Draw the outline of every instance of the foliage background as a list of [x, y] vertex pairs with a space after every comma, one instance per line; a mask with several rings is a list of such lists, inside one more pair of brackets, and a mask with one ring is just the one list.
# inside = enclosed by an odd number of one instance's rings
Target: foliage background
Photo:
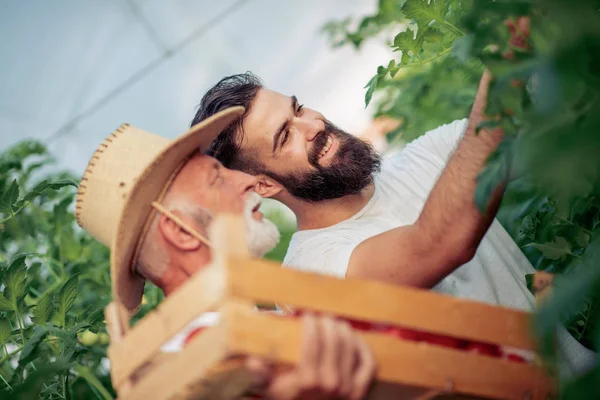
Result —
[[[592, 0], [565, 1], [557, 0], [524, 1], [420, 0], [380, 0], [378, 12], [354, 22], [349, 18], [330, 22], [324, 28], [334, 46], [353, 46], [359, 49], [365, 40], [384, 40], [399, 54], [386, 65], [379, 66], [366, 86], [365, 103], [372, 103], [375, 115], [386, 115], [402, 120], [400, 127], [388, 135], [391, 142], [407, 142], [437, 126], [468, 115], [481, 73], [487, 67], [495, 78], [490, 90], [486, 114], [499, 117], [491, 126], [502, 126], [505, 138], [480, 176], [475, 200], [482, 206], [500, 179], [507, 178], [510, 183], [497, 217], [537, 270], [555, 273], [553, 297], [536, 313], [535, 332], [541, 340], [543, 354], [551, 361], [555, 356], [552, 345], [553, 327], [563, 322], [571, 334], [585, 346], [596, 351], [600, 346], [600, 309], [598, 302], [600, 283], [600, 146], [600, 2]], [[564, 383], [561, 394], [565, 398], [595, 398], [600, 392], [600, 365], [585, 375]], [[517, 17], [528, 16], [530, 23], [528, 35], [521, 31]], [[531, 284], [531, 276], [525, 276], [526, 281]]]
[[[408, 142], [430, 129], [467, 115], [483, 68], [488, 67], [496, 78], [490, 93], [489, 115], [497, 115], [507, 137], [482, 174], [476, 200], [481, 204], [499, 178], [509, 176], [510, 184], [498, 217], [537, 269], [558, 273], [553, 298], [537, 314], [536, 332], [543, 340], [545, 355], [552, 358], [551, 332], [556, 323], [563, 322], [584, 346], [597, 350], [600, 343], [600, 310], [594, 297], [600, 287], [599, 247], [600, 213], [600, 138], [596, 131], [600, 124], [600, 88], [599, 1], [583, 0], [576, 2], [553, 0], [538, 1], [380, 0], [378, 12], [357, 21], [348, 18], [328, 23], [324, 29], [334, 46], [353, 46], [359, 49], [365, 40], [385, 40], [399, 55], [374, 71], [375, 75], [365, 87], [366, 103], [372, 102], [374, 115], [386, 115], [401, 119], [402, 125], [388, 136], [391, 145]], [[24, 141], [0, 154], [0, 346], [0, 387], [2, 398], [114, 398], [105, 359], [107, 341], [102, 310], [110, 299], [107, 250], [76, 227], [72, 211], [77, 176], [51, 168], [53, 162], [43, 144]], [[588, 398], [600, 392], [600, 367], [563, 385], [563, 398]], [[503, 21], [523, 15], [531, 17], [531, 36], [525, 39], [526, 51], [510, 42], [510, 33]], [[269, 215], [282, 227], [282, 243], [267, 257], [281, 260], [293, 228], [282, 214]], [[163, 298], [159, 291], [147, 285], [142, 316]]]

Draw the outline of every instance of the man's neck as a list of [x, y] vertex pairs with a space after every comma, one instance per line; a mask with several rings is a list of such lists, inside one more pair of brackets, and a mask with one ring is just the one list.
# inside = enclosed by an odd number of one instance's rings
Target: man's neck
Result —
[[354, 195], [349, 195], [336, 199], [320, 201], [321, 202], [306, 202], [292, 197], [280, 200], [293, 211], [297, 219], [298, 231], [305, 230], [325, 228], [344, 221], [352, 217], [364, 207], [372, 197], [374, 193], [374, 184], [370, 184], [359, 193]]

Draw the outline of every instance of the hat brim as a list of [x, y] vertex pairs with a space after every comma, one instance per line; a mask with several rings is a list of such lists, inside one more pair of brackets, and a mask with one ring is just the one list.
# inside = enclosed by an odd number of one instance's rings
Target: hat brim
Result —
[[231, 123], [242, 115], [245, 110], [242, 106], [226, 109], [195, 125], [187, 132], [173, 141], [160, 153], [152, 161], [142, 172], [131, 188], [121, 214], [111, 248], [111, 276], [112, 286], [114, 291], [113, 296], [131, 312], [136, 311], [141, 302], [145, 280], [140, 276], [133, 273], [131, 266], [140, 235], [152, 210], [151, 202], [157, 199], [170, 180], [175, 170], [188, 158], [198, 150], [204, 152], [223, 130]]

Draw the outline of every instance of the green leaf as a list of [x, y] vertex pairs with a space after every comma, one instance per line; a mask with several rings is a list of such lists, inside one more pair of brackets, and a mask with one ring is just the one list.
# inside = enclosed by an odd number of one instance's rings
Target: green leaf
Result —
[[417, 55], [421, 52], [423, 43], [423, 36], [422, 31], [419, 31], [419, 34], [415, 36], [415, 33], [408, 27], [405, 32], [400, 32], [394, 39], [394, 47], [403, 52], [411, 52]]
[[3, 295], [0, 295], [0, 311], [14, 311], [14, 308], [10, 300], [6, 299]]
[[19, 196], [19, 187], [15, 178], [12, 183], [8, 189], [0, 196], [0, 212], [7, 215], [11, 215], [14, 210], [13, 205], [17, 200]]
[[13, 311], [17, 307], [20, 300], [25, 294], [27, 271], [25, 263], [26, 255], [22, 254], [13, 259], [5, 274], [4, 283], [6, 287], [5, 289], [4, 296], [9, 300], [13, 307]]
[[586, 247], [588, 244], [590, 240], [590, 235], [586, 232], [580, 229], [579, 228], [578, 232], [575, 237], [575, 242], [581, 247]]
[[372, 96], [378, 84], [380, 79], [379, 75], [375, 75], [375, 76], [371, 78], [369, 82], [366, 84], [364, 88], [368, 88], [366, 93], [365, 94], [365, 106], [366, 108], [369, 104], [372, 98]]
[[465, 62], [471, 57], [473, 44], [475, 39], [474, 35], [470, 34], [455, 40], [452, 49], [452, 53], [455, 57], [461, 61]]
[[7, 396], [7, 400], [25, 400], [38, 399], [45, 382], [47, 382], [54, 378], [58, 375], [69, 369], [70, 364], [64, 363], [54, 362], [48, 364], [38, 365], [35, 371], [32, 372], [23, 383], [18, 386], [14, 387], [14, 391]]
[[387, 69], [388, 70], [391, 77], [392, 79], [396, 75], [400, 68], [396, 64], [394, 59], [391, 59], [389, 63]]
[[24, 366], [28, 363], [35, 357], [35, 353], [38, 347], [42, 342], [48, 333], [48, 331], [45, 327], [37, 326], [34, 329], [34, 333], [26, 342], [20, 355], [19, 364]]
[[81, 257], [81, 246], [79, 241], [76, 237], [73, 231], [71, 226], [65, 226], [58, 232], [59, 238], [58, 243], [59, 241], [60, 257], [61, 261], [68, 263], [76, 260]]
[[38, 301], [33, 311], [32, 319], [35, 324], [40, 325], [45, 325], [51, 318], [53, 311], [54, 307], [53, 302], [53, 293], [45, 293]]
[[44, 180], [37, 184], [34, 188], [25, 195], [23, 199], [25, 202], [30, 201], [44, 192], [44, 190], [49, 189], [58, 190], [64, 187], [68, 186], [72, 186], [77, 187], [76, 183], [70, 180], [62, 180], [51, 182]]
[[540, 222], [539, 218], [537, 218], [537, 213], [533, 213], [528, 215], [523, 218], [520, 229], [519, 233], [523, 236], [531, 240], [535, 240], [537, 228]]
[[0, 319], [0, 343], [5, 343], [7, 340], [11, 335], [11, 327], [8, 318], [4, 318]]
[[545, 257], [553, 260], [557, 260], [564, 257], [569, 254], [572, 254], [570, 246], [568, 242], [565, 238], [561, 237], [556, 237], [553, 242], [548, 242], [540, 244], [538, 243], [531, 243], [524, 246], [525, 247], [532, 247], [536, 248], [541, 251]]
[[590, 399], [592, 394], [600, 393], [600, 365], [599, 365], [581, 374], [566, 382], [561, 389], [560, 399]]
[[68, 311], [72, 305], [77, 295], [78, 282], [78, 278], [79, 274], [75, 274], [65, 282], [58, 293], [57, 306], [56, 316], [59, 326], [64, 327], [66, 322], [66, 315]]
[[440, 22], [444, 20], [444, 16], [446, 9], [445, 1], [441, 0], [433, 0], [429, 3], [425, 0], [413, 0], [411, 1], [407, 1], [402, 9], [406, 17], [415, 21], [420, 29], [422, 29], [429, 25], [434, 21]]

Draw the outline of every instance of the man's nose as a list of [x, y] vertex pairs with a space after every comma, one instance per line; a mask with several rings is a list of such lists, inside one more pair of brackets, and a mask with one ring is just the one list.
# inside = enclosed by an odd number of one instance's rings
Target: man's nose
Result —
[[311, 119], [299, 118], [297, 125], [298, 129], [303, 133], [307, 141], [313, 141], [319, 133], [323, 131], [325, 127], [324, 122], [319, 119]]

